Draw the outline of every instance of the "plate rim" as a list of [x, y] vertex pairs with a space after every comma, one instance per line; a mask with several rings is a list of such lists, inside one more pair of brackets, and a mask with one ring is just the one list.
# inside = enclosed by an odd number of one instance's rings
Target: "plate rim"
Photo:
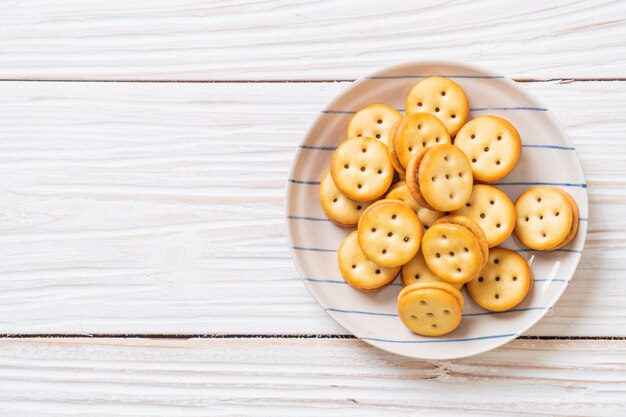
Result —
[[[468, 64], [450, 60], [419, 60], [385, 67], [356, 79], [344, 90], [335, 95], [322, 109], [309, 125], [303, 136], [300, 137], [296, 151], [293, 156], [287, 178], [294, 178], [294, 174], [297, 167], [296, 161], [298, 161], [303, 150], [302, 146], [306, 138], [310, 136], [314, 128], [321, 120], [325, 111], [332, 107], [349, 90], [353, 90], [371, 79], [399, 69], [418, 66], [452, 66], [480, 73], [486, 76], [497, 78], [512, 87], [528, 100], [533, 101], [547, 109], [546, 113], [561, 134], [574, 149], [575, 155], [585, 188], [584, 198], [588, 213], [589, 200], [584, 170], [575, 146], [567, 132], [553, 113], [543, 102], [532, 93], [518, 86], [516, 82], [510, 78], [472, 64]], [[384, 345], [355, 335], [344, 323], [340, 317], [325, 309], [310, 285], [305, 279], [294, 246], [292, 228], [289, 218], [289, 208], [292, 198], [293, 183], [287, 181], [284, 204], [284, 215], [290, 256], [305, 287], [321, 309], [325, 312], [348, 333], [357, 339], [383, 351], [397, 355], [415, 359], [428, 360], [449, 360], [470, 357], [496, 349], [520, 337], [546, 316], [561, 298], [578, 268], [582, 256], [584, 252], [588, 231], [588, 227], [585, 228], [582, 238], [582, 248], [580, 252], [574, 254], [574, 264], [571, 274], [566, 278], [570, 281], [558, 289], [553, 303], [539, 314], [519, 331], [511, 336], [499, 338], [495, 344], [485, 349], [474, 352], [443, 357], [426, 356], [422, 354], [418, 356], [402, 353], [389, 349]]]

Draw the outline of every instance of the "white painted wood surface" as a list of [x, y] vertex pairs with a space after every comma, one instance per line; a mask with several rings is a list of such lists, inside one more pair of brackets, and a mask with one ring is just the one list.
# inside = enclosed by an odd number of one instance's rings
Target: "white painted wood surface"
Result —
[[463, 360], [428, 362], [411, 360], [374, 349], [357, 340], [291, 339], [154, 340], [150, 341], [129, 339], [71, 340], [4, 340], [0, 354], [0, 415], [16, 417], [38, 415], [59, 416], [241, 416], [465, 416], [620, 416], [626, 414], [626, 341], [543, 341], [517, 340], [498, 350]]
[[[626, 139], [626, 2], [608, 0], [503, 2], [486, 0], [442, 2], [224, 1], [55, 1], [0, 1], [0, 98], [0, 334], [113, 334], [109, 339], [0, 338], [0, 416], [204, 416], [423, 415], [427, 416], [488, 415], [614, 416], [626, 414]], [[520, 80], [554, 112], [576, 144], [589, 186], [590, 209], [587, 245], [578, 272], [554, 310], [528, 333], [548, 338], [517, 340], [493, 352], [457, 361], [421, 362], [386, 354], [353, 339], [299, 339], [283, 335], [337, 335], [346, 334], [316, 304], [297, 277], [285, 241], [284, 189], [290, 162], [301, 136], [322, 107], [346, 86], [352, 80], [384, 66], [420, 59], [450, 59], [476, 64]], [[225, 339], [131, 339], [123, 334], [218, 334]], [[549, 337], [582, 336], [590, 340], [553, 340]], [[231, 338], [237, 334], [265, 334], [263, 338]], [[49, 82], [45, 80], [98, 80], [103, 82]]]
[[[0, 127], [0, 243], [0, 296], [0, 333], [235, 333], [292, 334], [345, 333], [318, 306], [301, 283], [290, 258], [285, 237], [284, 190], [291, 159], [304, 131], [322, 107], [349, 83], [232, 83], [188, 84], [164, 83], [38, 83], [0, 82], [0, 113], [5, 117]], [[577, 146], [590, 189], [590, 217], [588, 241], [578, 274], [552, 313], [529, 332], [534, 335], [620, 336], [626, 334], [624, 292], [626, 213], [623, 202], [626, 182], [626, 82], [580, 82], [572, 83], [522, 83], [556, 113]]]
[[431, 59], [456, 60], [483, 66], [517, 78], [623, 77], [626, 66], [626, 3], [618, 0], [568, 1], [499, 1], [495, 0], [439, 2], [434, 0], [414, 1], [241, 1], [164, 0], [130, 1], [31, 0], [3, 2], [0, 17], [0, 79], [164, 79], [168, 80], [299, 79], [353, 79], [385, 66], [408, 61]]

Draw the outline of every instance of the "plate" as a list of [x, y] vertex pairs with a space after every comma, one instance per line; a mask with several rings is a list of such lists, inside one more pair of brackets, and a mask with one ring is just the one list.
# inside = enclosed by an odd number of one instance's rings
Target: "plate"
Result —
[[[288, 181], [286, 206], [288, 239], [295, 264], [306, 286], [322, 308], [342, 326], [359, 339], [387, 351], [419, 359], [448, 359], [464, 357], [494, 349], [521, 335], [550, 311], [572, 279], [583, 250], [588, 224], [588, 205], [587, 188], [575, 148], [554, 116], [543, 104], [513, 81], [480, 68], [452, 62], [418, 62], [388, 68], [356, 81], [323, 109], [304, 137], [295, 156]], [[337, 265], [337, 251], [343, 239], [352, 229], [341, 228], [328, 221], [319, 202], [319, 181], [328, 170], [334, 149], [344, 140], [347, 123], [354, 112], [372, 103], [385, 103], [404, 113], [404, 100], [411, 87], [419, 80], [432, 75], [440, 75], [454, 80], [465, 90], [470, 102], [470, 118], [486, 115], [498, 115], [514, 123], [522, 137], [523, 149], [517, 166], [507, 177], [495, 184], [514, 201], [521, 192], [534, 185], [556, 186], [569, 192], [577, 202], [580, 213], [580, 226], [576, 237], [567, 247], [551, 252], [529, 250], [511, 236], [502, 246], [518, 251], [530, 263], [535, 278], [534, 287], [522, 303], [508, 312], [494, 313], [480, 308], [465, 294], [466, 301], [461, 324], [455, 331], [442, 337], [432, 338], [415, 335], [403, 325], [397, 315], [397, 295], [402, 287], [398, 278], [389, 286], [375, 293], [362, 293], [348, 286], [342, 278]]]

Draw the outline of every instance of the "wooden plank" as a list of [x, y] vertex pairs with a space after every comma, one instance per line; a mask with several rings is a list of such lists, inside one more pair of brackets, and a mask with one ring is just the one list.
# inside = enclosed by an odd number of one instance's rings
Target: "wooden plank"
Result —
[[51, 2], [33, 0], [4, 3], [0, 19], [0, 79], [69, 79], [162, 80], [355, 79], [385, 66], [424, 59], [453, 60], [481, 65], [508, 76], [526, 78], [623, 77], [626, 69], [626, 4], [620, 1], [592, 0], [577, 2], [562, 0], [549, 2], [533, 1], [511, 3], [494, 1], [414, 2], [343, 1], [213, 1], [190, 0], [173, 2], [167, 0], [86, 2], [71, 0]]
[[409, 359], [379, 351], [357, 340], [273, 339], [146, 340], [121, 339], [6, 340], [0, 342], [0, 414], [14, 417], [35, 415], [42, 416], [241, 416], [391, 416], [420, 414], [426, 416], [507, 415], [591, 416], [622, 415], [626, 412], [626, 341], [542, 341], [518, 340], [492, 352], [461, 360], [428, 362]]
[[[289, 166], [300, 137], [323, 105], [350, 83], [237, 83], [193, 84], [0, 82], [0, 293], [0, 333], [236, 333], [291, 334], [346, 333], [319, 308], [298, 278], [289, 255], [285, 235], [284, 191]], [[622, 134], [626, 129], [626, 83], [622, 82], [523, 83], [553, 109], [575, 142], [588, 180], [591, 204], [588, 241], [578, 273], [551, 315], [529, 332], [535, 335], [626, 335], [625, 313], [626, 223], [625, 205], [626, 149]]]

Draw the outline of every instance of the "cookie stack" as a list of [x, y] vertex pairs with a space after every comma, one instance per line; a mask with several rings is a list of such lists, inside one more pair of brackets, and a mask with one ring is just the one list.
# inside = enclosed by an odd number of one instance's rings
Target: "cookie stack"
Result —
[[398, 294], [398, 311], [400, 319], [411, 331], [424, 336], [439, 336], [453, 331], [460, 324], [464, 305], [463, 286], [478, 305], [490, 311], [505, 311], [518, 305], [532, 288], [532, 272], [527, 262], [517, 252], [499, 247], [513, 232], [524, 246], [537, 250], [555, 250], [570, 243], [578, 231], [578, 210], [574, 199], [565, 191], [552, 187], [533, 187], [522, 193], [514, 204], [504, 192], [489, 184], [504, 178], [515, 166], [522, 150], [520, 134], [511, 123], [497, 116], [484, 116], [468, 121], [469, 103], [465, 92], [454, 81], [441, 77], [429, 77], [414, 85], [406, 97], [406, 117], [385, 104], [375, 104], [358, 111], [348, 123], [347, 138], [333, 154], [330, 170], [320, 182], [320, 200], [325, 214], [340, 227], [358, 227], [342, 243], [338, 253], [339, 269], [348, 284], [361, 291], [375, 291], [391, 283], [400, 272], [405, 288]]

